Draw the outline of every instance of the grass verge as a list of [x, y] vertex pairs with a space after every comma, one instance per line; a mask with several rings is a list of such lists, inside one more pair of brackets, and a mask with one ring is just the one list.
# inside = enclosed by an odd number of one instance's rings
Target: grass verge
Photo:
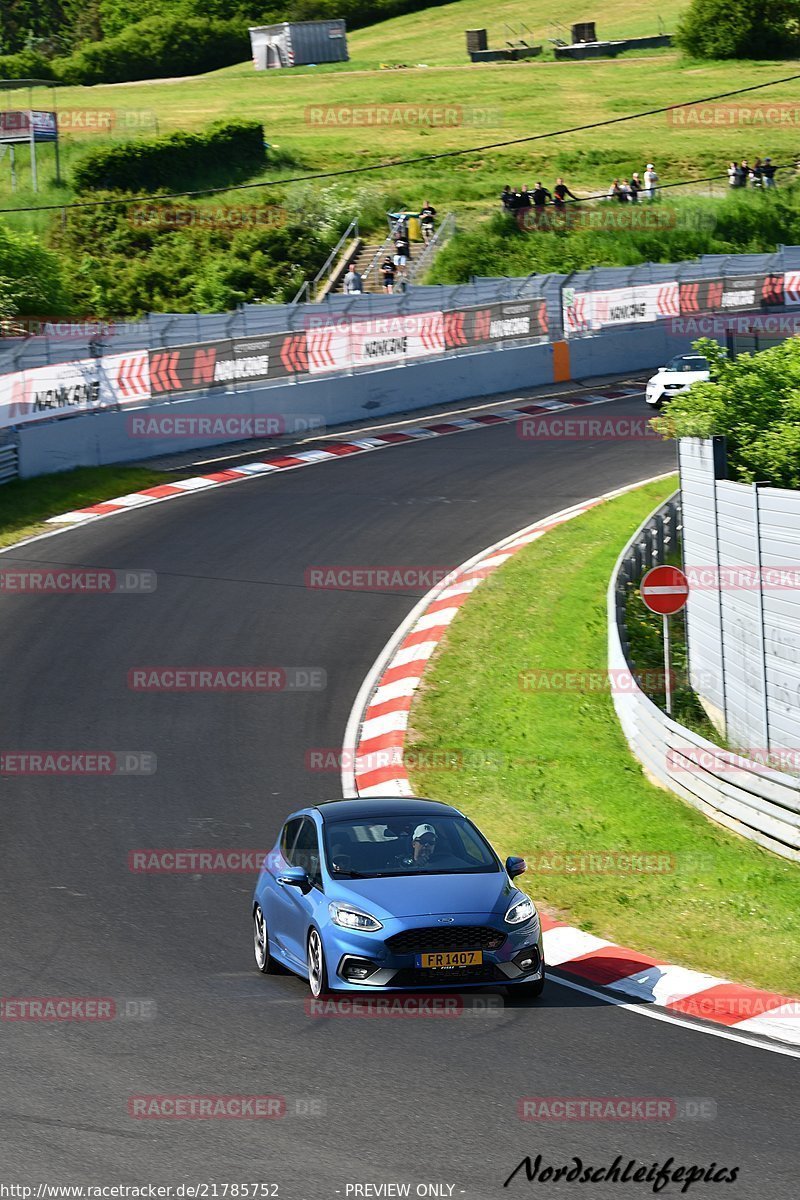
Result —
[[469, 763], [469, 769], [409, 770], [415, 792], [458, 805], [479, 823], [502, 854], [517, 853], [533, 858], [549, 852], [610, 852], [671, 855], [673, 867], [665, 872], [640, 875], [530, 872], [523, 882], [543, 907], [595, 934], [670, 961], [760, 987], [800, 995], [800, 966], [796, 954], [800, 923], [800, 872], [796, 866], [713, 824], [675, 796], [649, 783], [627, 747], [607, 691], [523, 690], [518, 675], [530, 669], [606, 673], [606, 589], [618, 551], [639, 523], [676, 486], [673, 479], [648, 485], [605, 504], [550, 533], [516, 555], [463, 607], [431, 664], [410, 716], [415, 761]]
[[44, 523], [50, 517], [165, 482], [163, 474], [148, 469], [109, 466], [94, 468], [82, 468], [67, 472], [23, 480], [16, 480], [0, 487], [0, 548], [55, 528]]

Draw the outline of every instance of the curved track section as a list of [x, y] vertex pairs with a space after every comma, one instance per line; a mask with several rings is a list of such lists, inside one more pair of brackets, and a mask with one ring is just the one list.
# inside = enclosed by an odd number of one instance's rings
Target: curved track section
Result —
[[[2, 1160], [5, 1179], [76, 1183], [250, 1181], [279, 1184], [279, 1200], [343, 1199], [359, 1184], [438, 1184], [444, 1196], [495, 1197], [524, 1155], [542, 1154], [543, 1164], [611, 1164], [615, 1158], [741, 1168], [735, 1184], [695, 1184], [689, 1194], [782, 1200], [796, 1197], [794, 1062], [751, 1046], [717, 1041], [691, 1029], [635, 1019], [615, 1006], [554, 984], [535, 1007], [517, 1001], [483, 1015], [405, 1019], [314, 1017], [307, 1011], [305, 986], [293, 977], [258, 977], [251, 967], [249, 874], [132, 874], [128, 854], [139, 848], [265, 846], [290, 808], [338, 792], [338, 772], [308, 771], [308, 750], [341, 747], [347, 718], [364, 674], [421, 593], [310, 590], [303, 581], [309, 566], [398, 564], [449, 567], [536, 518], [673, 466], [673, 450], [656, 442], [526, 442], [502, 425], [439, 441], [426, 441], [127, 514], [19, 548], [4, 556], [3, 567], [49, 564], [154, 569], [159, 587], [147, 596], [4, 597], [0, 611], [0, 724], [4, 749], [129, 749], [154, 751], [159, 769], [151, 776], [3, 778], [0, 888], [3, 916], [2, 995], [111, 997], [133, 1016], [86, 1023], [3, 1022]], [[316, 666], [328, 673], [326, 690], [293, 694], [141, 693], [127, 687], [132, 667], [159, 666]], [[517, 1103], [530, 1096], [709, 1098], [716, 1116], [701, 1120], [521, 1122]], [[131, 1095], [282, 1095], [287, 1114], [276, 1120], [135, 1120], [128, 1110]], [[555, 1196], [615, 1197], [621, 1185], [562, 1182], [540, 1190]], [[640, 414], [642, 401], [627, 399], [606, 407], [617, 416]], [[520, 1172], [507, 1191], [531, 1192]], [[652, 1185], [636, 1184], [630, 1195], [652, 1195]]]

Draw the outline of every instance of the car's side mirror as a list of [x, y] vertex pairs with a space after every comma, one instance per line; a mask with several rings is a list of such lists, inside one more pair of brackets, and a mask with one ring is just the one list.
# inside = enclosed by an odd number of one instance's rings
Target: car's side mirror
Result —
[[311, 889], [311, 885], [307, 871], [303, 867], [289, 866], [280, 872], [277, 877], [277, 881], [279, 885], [298, 887], [305, 894]]
[[512, 879], [526, 872], [527, 866], [525, 858], [517, 856], [509, 856], [506, 861], [506, 869], [508, 876]]

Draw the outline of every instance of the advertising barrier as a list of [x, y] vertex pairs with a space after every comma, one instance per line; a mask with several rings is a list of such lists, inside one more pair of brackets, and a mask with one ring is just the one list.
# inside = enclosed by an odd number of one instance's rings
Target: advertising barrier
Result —
[[357, 321], [351, 318], [324, 320], [298, 333], [273, 333], [145, 350], [29, 369], [0, 377], [0, 427], [107, 408], [140, 405], [216, 387], [229, 388], [237, 384], [316, 375], [440, 356], [455, 348], [529, 340], [547, 337], [546, 303], [537, 297], [525, 301], [496, 303], [447, 313], [439, 311], [415, 314], [388, 314]]

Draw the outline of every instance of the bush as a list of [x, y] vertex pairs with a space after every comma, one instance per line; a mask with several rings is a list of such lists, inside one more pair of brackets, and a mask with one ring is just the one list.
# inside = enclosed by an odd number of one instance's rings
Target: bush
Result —
[[176, 133], [149, 139], [138, 139], [105, 147], [99, 147], [84, 156], [74, 168], [74, 182], [79, 191], [104, 189], [125, 192], [141, 192], [209, 186], [215, 181], [233, 182], [249, 177], [263, 169], [266, 161], [263, 128], [259, 122], [242, 120], [237, 122], [218, 122], [199, 134]]
[[23, 50], [17, 53], [0, 56], [0, 79], [37, 79], [56, 80], [56, 75], [50, 61], [34, 50]]
[[99, 42], [86, 43], [70, 56], [53, 60], [53, 68], [63, 82], [76, 85], [89, 85], [203, 73], [244, 61], [251, 55], [246, 22], [210, 20], [199, 18], [150, 17], [131, 26], [118, 35]]
[[69, 312], [69, 299], [64, 283], [61, 263], [56, 255], [42, 246], [33, 234], [15, 232], [0, 223], [0, 312], [5, 316], [16, 314], [35, 316], [46, 314], [65, 315]]
[[675, 42], [688, 53], [702, 59], [778, 59], [795, 57], [800, 51], [800, 4], [795, 0], [693, 0], [679, 21]]
[[674, 438], [689, 436], [706, 438], [723, 434], [727, 440], [729, 478], [743, 482], [766, 481], [776, 487], [800, 489], [800, 340], [792, 338], [782, 344], [754, 355], [746, 354], [730, 361], [721, 347], [712, 339], [698, 339], [694, 347], [710, 361], [711, 383], [697, 383], [671, 401], [668, 412], [653, 422], [655, 428], [666, 436]]

